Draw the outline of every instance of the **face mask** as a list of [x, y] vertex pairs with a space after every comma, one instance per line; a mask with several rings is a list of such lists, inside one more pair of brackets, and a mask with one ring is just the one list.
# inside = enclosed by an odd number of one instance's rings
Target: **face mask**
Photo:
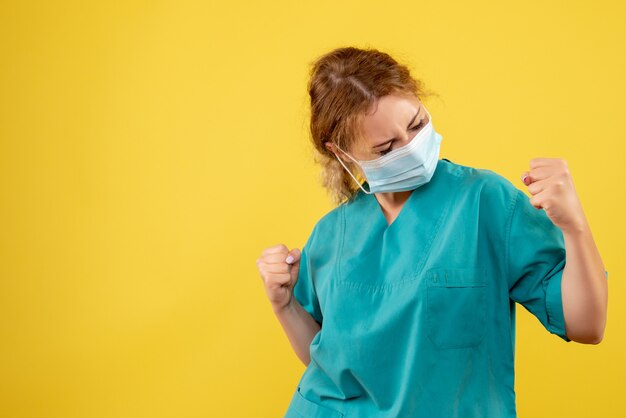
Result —
[[409, 143], [373, 160], [357, 160], [338, 147], [344, 153], [361, 167], [366, 177], [370, 190], [366, 191], [340, 158], [335, 154], [338, 160], [365, 193], [370, 194], [380, 192], [391, 192], [412, 190], [430, 181], [433, 175], [437, 165], [442, 137], [433, 129], [431, 114], [427, 111], [429, 121], [414, 137]]

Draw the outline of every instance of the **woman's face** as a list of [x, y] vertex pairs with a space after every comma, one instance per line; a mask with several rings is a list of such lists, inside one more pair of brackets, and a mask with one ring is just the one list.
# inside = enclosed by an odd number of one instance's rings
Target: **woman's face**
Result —
[[[375, 113], [364, 115], [363, 126], [365, 137], [365, 143], [353, 145], [347, 152], [356, 160], [370, 160], [378, 158], [392, 150], [407, 145], [429, 120], [423, 104], [416, 98], [411, 98], [395, 95], [387, 95], [379, 99]], [[326, 147], [348, 163], [354, 162], [332, 143], [327, 142]], [[358, 168], [363, 178], [363, 172]]]

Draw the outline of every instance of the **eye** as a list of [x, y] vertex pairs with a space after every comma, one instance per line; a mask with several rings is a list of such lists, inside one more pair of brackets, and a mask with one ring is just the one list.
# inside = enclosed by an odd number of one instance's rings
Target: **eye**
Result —
[[390, 152], [392, 147], [391, 148], [391, 144], [394, 142], [391, 142], [388, 148], [384, 150], [379, 151], [378, 153], [381, 155], [385, 155]]
[[[378, 152], [378, 154], [383, 155], [385, 155], [390, 152], [392, 147], [391, 146], [392, 142], [387, 149], [383, 150]], [[423, 120], [418, 123], [418, 124], [411, 128], [409, 129], [412, 130], [416, 130], [422, 127], [424, 123], [424, 120]]]
[[418, 129], [423, 126], [424, 119], [423, 121], [422, 119], [419, 124], [411, 128], [411, 130], [415, 130]]

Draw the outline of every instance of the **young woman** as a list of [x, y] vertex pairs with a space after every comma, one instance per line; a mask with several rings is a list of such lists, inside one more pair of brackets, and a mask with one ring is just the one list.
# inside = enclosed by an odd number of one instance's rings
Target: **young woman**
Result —
[[596, 345], [603, 339], [608, 299], [607, 276], [565, 162], [561, 159], [535, 158], [521, 178], [532, 197], [528, 197], [506, 179], [492, 171], [467, 167], [439, 157], [441, 135], [435, 130], [433, 120], [421, 99], [427, 95], [421, 82], [411, 77], [407, 68], [382, 51], [350, 48], [339, 48], [319, 58], [313, 66], [309, 85], [312, 139], [322, 170], [324, 184], [338, 205], [318, 220], [301, 252], [281, 244], [267, 248], [256, 262], [271, 305], [297, 355], [307, 367], [289, 404], [285, 417], [427, 417], [515, 417], [514, 366], [515, 342], [515, 301], [535, 315], [547, 330], [564, 340]]

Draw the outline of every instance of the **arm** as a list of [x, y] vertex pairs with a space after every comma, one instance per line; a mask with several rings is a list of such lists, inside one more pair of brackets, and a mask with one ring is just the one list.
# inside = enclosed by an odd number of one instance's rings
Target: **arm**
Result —
[[275, 309], [274, 312], [285, 332], [296, 354], [306, 366], [310, 363], [310, 345], [314, 337], [321, 328], [317, 322], [298, 302], [294, 297], [291, 302], [282, 308]]
[[562, 286], [563, 304], [563, 311], [569, 338], [581, 343], [596, 344], [602, 341], [606, 323], [608, 299], [608, 283], [606, 277], [606, 272], [598, 250], [594, 242], [591, 231], [586, 221], [576, 230], [563, 230], [566, 249], [566, 265], [563, 272]]
[[568, 338], [580, 343], [597, 344], [602, 340], [606, 323], [608, 299], [608, 286], [605, 269], [578, 197], [566, 161], [559, 159], [537, 158], [530, 161], [530, 171], [525, 173], [522, 179], [532, 196], [530, 202], [536, 209], [544, 209], [549, 218], [562, 231], [566, 249], [566, 264], [564, 268], [561, 286], [564, 319], [565, 319]]

